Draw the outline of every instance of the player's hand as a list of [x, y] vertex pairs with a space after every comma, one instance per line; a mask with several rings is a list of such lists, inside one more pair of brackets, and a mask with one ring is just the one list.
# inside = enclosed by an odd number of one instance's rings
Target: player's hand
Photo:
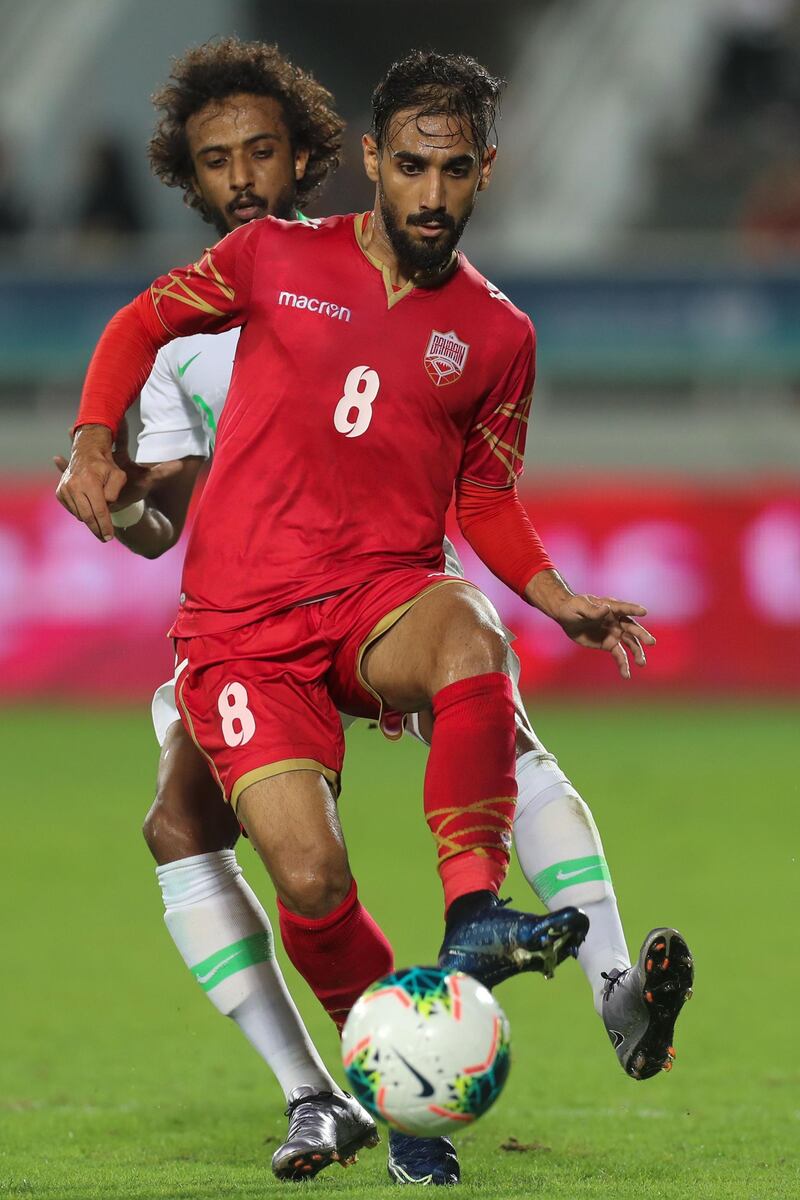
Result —
[[78, 520], [84, 523], [100, 541], [110, 541], [114, 537], [108, 504], [117, 501], [126, 481], [125, 473], [115, 464], [112, 452], [112, 434], [106, 426], [88, 425], [80, 428], [75, 435], [70, 460], [63, 472], [56, 494], [59, 501]]
[[[115, 440], [112, 455], [114, 463], [125, 475], [125, 481], [116, 499], [108, 505], [110, 511], [117, 511], [145, 498], [158, 486], [180, 474], [182, 469], [182, 460], [171, 460], [160, 463], [148, 464], [137, 463], [131, 459], [128, 446], [128, 430], [127, 421], [124, 417]], [[62, 475], [67, 470], [69, 465], [63, 456], [55, 456], [53, 460], [56, 467]]]
[[630, 679], [629, 651], [638, 667], [646, 666], [645, 646], [655, 645], [655, 638], [639, 623], [638, 618], [646, 615], [647, 609], [641, 605], [616, 599], [583, 594], [570, 596], [564, 599], [552, 614], [570, 638], [580, 645], [610, 652], [623, 679]]

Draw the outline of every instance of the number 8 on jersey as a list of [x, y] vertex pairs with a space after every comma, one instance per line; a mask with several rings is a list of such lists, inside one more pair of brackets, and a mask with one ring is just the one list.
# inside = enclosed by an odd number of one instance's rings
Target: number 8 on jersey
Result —
[[366, 366], [357, 366], [350, 370], [345, 380], [344, 391], [336, 407], [334, 414], [334, 426], [338, 432], [350, 438], [358, 437], [365, 433], [371, 423], [372, 415], [372, 406], [378, 394], [380, 382], [377, 372]]

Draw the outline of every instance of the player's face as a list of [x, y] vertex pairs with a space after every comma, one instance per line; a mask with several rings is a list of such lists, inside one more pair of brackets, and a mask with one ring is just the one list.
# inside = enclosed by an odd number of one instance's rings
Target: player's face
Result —
[[367, 175], [377, 184], [378, 202], [386, 233], [399, 262], [416, 272], [431, 272], [446, 266], [473, 210], [477, 192], [488, 185], [496, 150], [491, 146], [481, 155], [473, 140], [468, 124], [457, 117], [441, 114], [422, 116], [412, 109], [398, 112], [390, 123], [384, 148], [379, 152], [374, 140], [367, 134], [363, 140]]
[[309, 152], [292, 147], [280, 103], [273, 98], [239, 93], [219, 101], [211, 101], [186, 121], [186, 133], [195, 173], [195, 190], [201, 199], [204, 216], [214, 224], [221, 235], [254, 219], [269, 215], [287, 219], [293, 215], [296, 183], [304, 174]]

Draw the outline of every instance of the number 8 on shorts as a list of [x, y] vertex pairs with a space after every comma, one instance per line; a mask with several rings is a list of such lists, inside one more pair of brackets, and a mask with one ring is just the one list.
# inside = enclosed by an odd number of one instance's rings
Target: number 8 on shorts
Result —
[[222, 732], [226, 744], [231, 747], [243, 746], [251, 740], [256, 730], [255, 718], [248, 705], [248, 694], [244, 685], [238, 682], [231, 682], [224, 687], [218, 698], [218, 710], [222, 719]]

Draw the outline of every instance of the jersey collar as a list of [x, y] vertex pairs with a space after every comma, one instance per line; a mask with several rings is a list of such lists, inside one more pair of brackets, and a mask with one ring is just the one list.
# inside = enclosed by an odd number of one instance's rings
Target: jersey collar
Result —
[[[381, 273], [387, 298], [387, 307], [390, 309], [401, 300], [415, 291], [427, 292], [433, 290], [428, 288], [420, 288], [410, 280], [400, 287], [393, 284], [388, 266], [368, 251], [365, 244], [367, 229], [372, 212], [356, 214], [354, 221], [354, 232], [357, 245], [364, 256], [371, 265]], [[453, 258], [458, 258], [454, 251]]]

